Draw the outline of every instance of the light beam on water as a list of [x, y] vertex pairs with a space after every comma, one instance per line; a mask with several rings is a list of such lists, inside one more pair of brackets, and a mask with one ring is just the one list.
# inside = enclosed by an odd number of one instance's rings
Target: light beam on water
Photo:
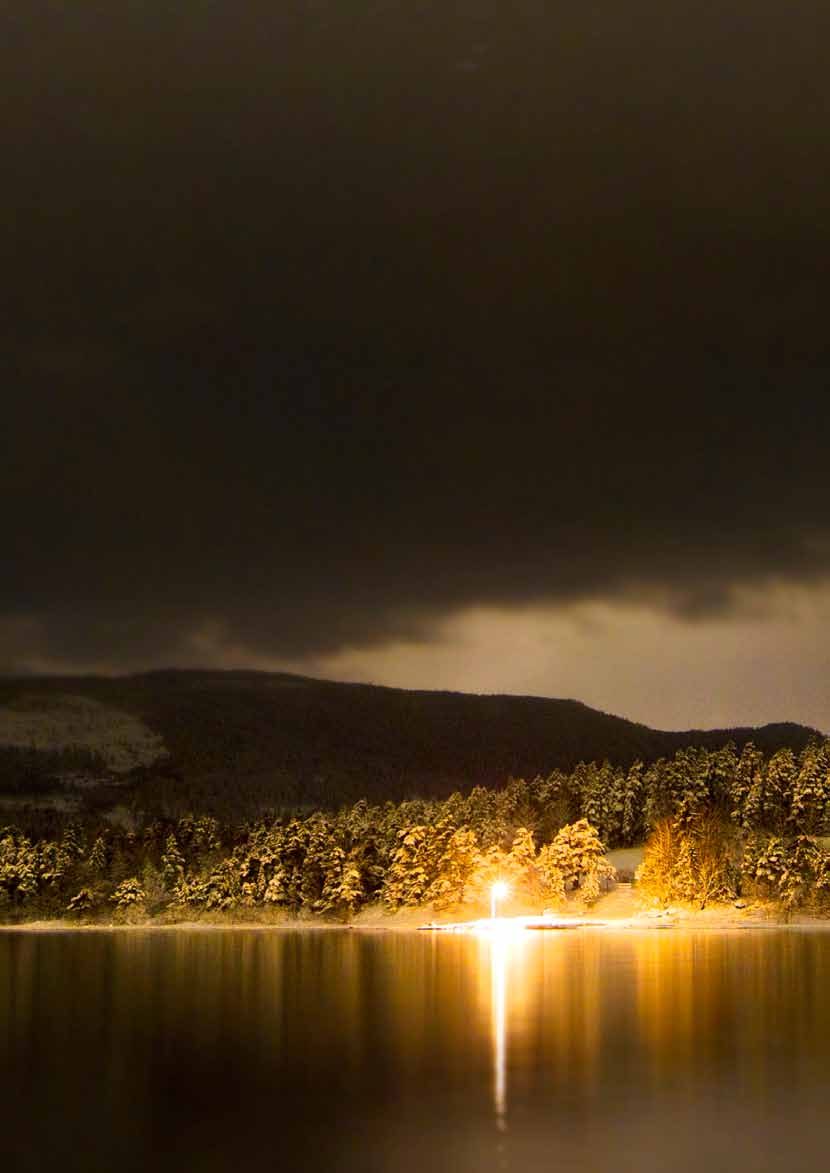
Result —
[[522, 930], [509, 921], [494, 921], [480, 934], [486, 940], [489, 950], [490, 978], [490, 1007], [492, 1054], [492, 1090], [493, 1106], [497, 1127], [501, 1132], [507, 1129], [507, 1026], [508, 962], [519, 948], [522, 940]]
[[494, 933], [491, 940], [491, 1002], [493, 1053], [493, 1102], [497, 1127], [502, 1131], [506, 1130], [507, 1090], [506, 1049], [506, 999], [507, 977], [507, 955], [510, 944], [504, 934]]

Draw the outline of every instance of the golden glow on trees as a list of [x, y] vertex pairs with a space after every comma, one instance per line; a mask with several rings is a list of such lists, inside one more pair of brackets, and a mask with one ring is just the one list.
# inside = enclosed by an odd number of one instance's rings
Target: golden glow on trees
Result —
[[569, 775], [559, 771], [530, 780], [514, 779], [496, 791], [480, 787], [439, 800], [418, 799], [372, 806], [364, 800], [338, 811], [286, 812], [239, 827], [205, 815], [149, 820], [133, 832], [93, 819], [36, 827], [0, 826], [0, 917], [13, 920], [55, 916], [150, 917], [260, 909], [261, 916], [311, 914], [348, 919], [367, 904], [381, 904], [390, 910], [428, 905], [439, 911], [455, 909], [466, 919], [496, 913], [504, 883], [518, 912], [593, 903], [610, 872], [605, 850], [653, 838], [640, 880], [658, 899], [701, 903], [742, 894], [773, 900], [789, 908], [830, 905], [830, 853], [821, 837], [830, 834], [830, 742], [815, 742], [796, 755], [785, 749], [767, 757], [753, 746], [682, 750], [672, 758], [623, 770], [604, 764], [581, 764]]

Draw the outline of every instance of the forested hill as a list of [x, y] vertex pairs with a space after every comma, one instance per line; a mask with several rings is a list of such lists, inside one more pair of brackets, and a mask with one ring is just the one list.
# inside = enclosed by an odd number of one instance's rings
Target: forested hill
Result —
[[750, 740], [766, 751], [803, 748], [816, 731], [788, 722], [754, 729], [665, 732], [596, 711], [578, 701], [403, 690], [356, 684], [333, 683], [283, 674], [168, 670], [119, 678], [80, 677], [0, 679], [0, 791], [22, 793], [47, 786], [53, 777], [96, 779], [110, 794], [112, 782], [133, 792], [131, 804], [165, 813], [191, 809], [241, 817], [279, 806], [334, 806], [366, 796], [371, 802], [417, 795], [440, 796], [478, 784], [495, 787], [511, 776], [531, 777], [557, 768], [569, 770], [580, 761], [607, 759], [623, 767], [638, 759], [649, 762], [690, 744], [716, 748], [732, 740], [739, 746]]

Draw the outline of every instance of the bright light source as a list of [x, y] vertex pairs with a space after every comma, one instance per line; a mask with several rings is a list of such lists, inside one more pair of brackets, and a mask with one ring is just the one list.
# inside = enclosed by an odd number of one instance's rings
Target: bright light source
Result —
[[500, 881], [496, 881], [491, 888], [491, 919], [495, 919], [496, 911], [496, 902], [503, 899], [508, 895], [509, 889], [507, 883]]

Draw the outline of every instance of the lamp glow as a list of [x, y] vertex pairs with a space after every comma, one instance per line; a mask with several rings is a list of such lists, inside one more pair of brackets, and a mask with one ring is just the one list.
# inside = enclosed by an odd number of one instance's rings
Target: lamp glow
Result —
[[496, 881], [491, 888], [491, 919], [495, 919], [496, 913], [496, 904], [498, 900], [502, 900], [508, 895], [509, 889], [507, 883], [500, 881]]

